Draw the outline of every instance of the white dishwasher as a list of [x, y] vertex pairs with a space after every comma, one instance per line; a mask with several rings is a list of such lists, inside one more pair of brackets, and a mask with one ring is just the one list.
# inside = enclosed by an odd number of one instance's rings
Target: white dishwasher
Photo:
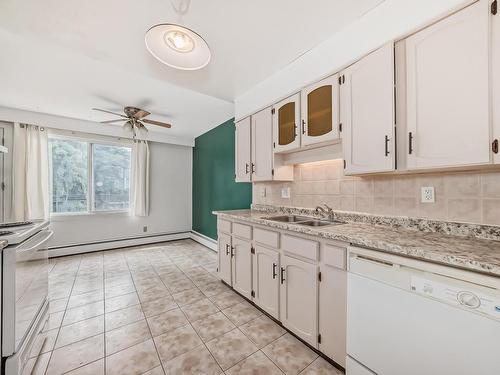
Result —
[[346, 375], [500, 375], [500, 278], [360, 248], [349, 247], [348, 268], [347, 360]]

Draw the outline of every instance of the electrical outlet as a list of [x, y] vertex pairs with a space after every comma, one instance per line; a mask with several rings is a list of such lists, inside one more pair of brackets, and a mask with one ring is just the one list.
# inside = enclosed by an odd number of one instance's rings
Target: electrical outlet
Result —
[[424, 203], [434, 203], [435, 201], [435, 194], [434, 187], [430, 186], [432, 187], [421, 187], [421, 202]]
[[290, 187], [285, 187], [281, 189], [281, 198], [284, 198], [289, 199], [290, 197]]
[[262, 187], [264, 188], [261, 188], [260, 196], [263, 198], [266, 197], [266, 187]]
[[147, 232], [148, 231], [148, 227], [147, 226], [143, 226], [143, 232]]

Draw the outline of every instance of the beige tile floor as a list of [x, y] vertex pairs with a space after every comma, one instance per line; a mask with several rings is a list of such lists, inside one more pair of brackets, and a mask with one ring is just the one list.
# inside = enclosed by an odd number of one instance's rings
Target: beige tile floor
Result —
[[339, 374], [341, 373], [245, 300], [220, 282], [216, 276], [216, 254], [190, 239], [136, 248], [122, 249], [54, 259], [50, 260], [50, 317], [46, 329], [48, 337], [42, 349], [43, 355], [37, 360], [30, 360], [26, 369], [27, 373], [52, 375], [65, 373], [73, 375], [182, 374]]

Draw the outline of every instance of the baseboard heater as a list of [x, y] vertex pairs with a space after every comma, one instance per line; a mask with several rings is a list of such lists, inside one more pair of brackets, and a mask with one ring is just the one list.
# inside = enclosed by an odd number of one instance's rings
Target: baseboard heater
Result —
[[106, 240], [86, 243], [75, 244], [64, 246], [49, 247], [49, 258], [62, 256], [79, 254], [98, 251], [116, 249], [133, 246], [137, 246], [157, 243], [178, 240], [191, 238], [191, 231], [185, 231], [183, 232], [179, 232], [162, 234], [140, 237], [136, 237], [121, 239]]
[[61, 246], [49, 247], [49, 258], [92, 252], [117, 249], [127, 247], [145, 245], [191, 238], [195, 241], [214, 251], [217, 251], [217, 241], [213, 239], [195, 231], [186, 231], [182, 232], [179, 232], [128, 238], [107, 240]]

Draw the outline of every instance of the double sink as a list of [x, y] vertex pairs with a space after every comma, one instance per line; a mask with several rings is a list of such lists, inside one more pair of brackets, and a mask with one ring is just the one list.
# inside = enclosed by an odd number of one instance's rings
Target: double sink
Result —
[[264, 219], [272, 221], [288, 223], [306, 226], [315, 227], [319, 227], [331, 225], [338, 225], [346, 223], [338, 220], [319, 219], [312, 217], [292, 215], [280, 215], [282, 216], [264, 217], [262, 218]]

